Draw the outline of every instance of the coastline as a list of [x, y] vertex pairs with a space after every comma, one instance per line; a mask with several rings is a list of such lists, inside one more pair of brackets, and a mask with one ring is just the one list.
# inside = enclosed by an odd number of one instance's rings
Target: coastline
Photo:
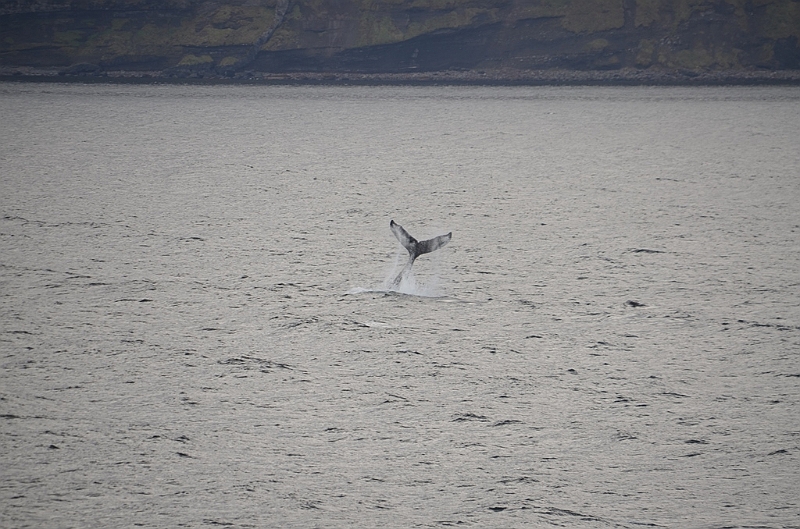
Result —
[[70, 69], [19, 67], [0, 67], [0, 81], [8, 82], [181, 84], [348, 85], [416, 85], [535, 86], [706, 86], [781, 85], [800, 86], [800, 70], [734, 70], [704, 71], [637, 69], [603, 70], [457, 70], [391, 73], [327, 72], [299, 72], [273, 73], [248, 71], [225, 75], [218, 73], [181, 70], [155, 71], [95, 70], [71, 73]]

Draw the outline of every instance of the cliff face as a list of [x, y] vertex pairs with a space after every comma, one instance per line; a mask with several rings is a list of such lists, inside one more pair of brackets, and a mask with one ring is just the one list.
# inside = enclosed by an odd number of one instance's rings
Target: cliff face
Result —
[[310, 71], [399, 72], [456, 69], [604, 69], [661, 67], [671, 69], [708, 70], [753, 68], [800, 69], [800, 0], [225, 0], [8, 0], [0, 4], [0, 65], [12, 66], [67, 67], [90, 69], [191, 71], [225, 73], [247, 70], [273, 72]]

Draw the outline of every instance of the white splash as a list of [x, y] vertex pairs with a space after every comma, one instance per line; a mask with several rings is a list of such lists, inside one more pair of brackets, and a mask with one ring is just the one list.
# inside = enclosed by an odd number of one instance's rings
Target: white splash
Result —
[[393, 286], [395, 279], [407, 262], [408, 257], [406, 251], [400, 251], [396, 254], [393, 267], [390, 269], [384, 280], [383, 289], [388, 292], [396, 292], [408, 295], [424, 297], [443, 297], [440, 286], [441, 280], [438, 272], [440, 261], [438, 254], [427, 261], [432, 262], [435, 272], [431, 274], [426, 274], [423, 280], [417, 278], [413, 268], [407, 271], [396, 286]]

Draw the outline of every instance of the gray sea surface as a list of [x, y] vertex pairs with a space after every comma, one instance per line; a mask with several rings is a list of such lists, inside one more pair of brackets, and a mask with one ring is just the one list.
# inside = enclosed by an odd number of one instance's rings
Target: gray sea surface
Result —
[[[360, 527], [797, 528], [800, 520], [800, 89], [788, 87], [687, 88], [203, 86], [4, 83], [0, 89], [0, 526], [11, 528], [234, 527], [329, 528]], [[392, 218], [419, 240], [452, 231], [451, 243], [420, 258], [398, 292], [387, 288], [406, 256], [388, 228]]]

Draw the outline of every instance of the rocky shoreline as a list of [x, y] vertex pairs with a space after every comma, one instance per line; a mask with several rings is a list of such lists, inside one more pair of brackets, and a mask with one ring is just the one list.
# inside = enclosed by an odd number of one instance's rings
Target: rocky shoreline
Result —
[[205, 84], [301, 84], [354, 85], [454, 85], [519, 86], [694, 86], [753, 85], [800, 85], [800, 70], [736, 70], [702, 71], [650, 69], [588, 70], [519, 70], [515, 69], [495, 70], [454, 70], [423, 72], [379, 73], [337, 72], [305, 72], [275, 73], [248, 71], [223, 74], [185, 70], [145, 71], [104, 70], [94, 65], [75, 65], [66, 69], [19, 67], [0, 67], [0, 81], [104, 83], [182, 83]]

